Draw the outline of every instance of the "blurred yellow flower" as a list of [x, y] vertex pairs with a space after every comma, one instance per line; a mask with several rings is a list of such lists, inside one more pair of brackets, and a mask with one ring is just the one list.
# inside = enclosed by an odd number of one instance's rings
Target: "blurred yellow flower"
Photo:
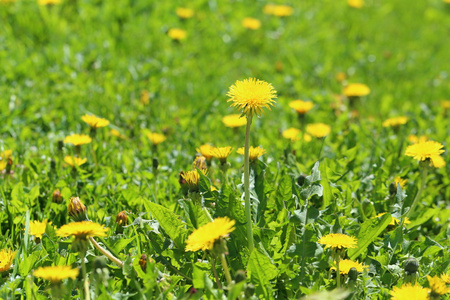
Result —
[[92, 139], [88, 135], [80, 134], [73, 134], [71, 135], [66, 137], [63, 141], [65, 144], [72, 144], [76, 146], [87, 144], [91, 143]]
[[444, 152], [443, 145], [437, 142], [433, 141], [419, 141], [418, 143], [408, 146], [405, 153], [407, 156], [411, 156], [420, 161], [424, 161], [428, 160], [430, 161], [430, 165], [436, 168], [440, 168], [445, 166], [445, 160], [439, 155]]
[[365, 96], [369, 94], [370, 94], [370, 89], [367, 85], [358, 83], [353, 83], [355, 84], [350, 84], [345, 87], [343, 91], [344, 95], [348, 97], [356, 97]]
[[194, 159], [193, 166], [194, 168], [203, 169], [207, 169], [207, 165], [206, 158], [203, 156], [198, 156]]
[[323, 244], [325, 245], [325, 249], [330, 248], [336, 249], [349, 248], [357, 248], [357, 239], [354, 237], [343, 234], [337, 233], [332, 233], [321, 237], [318, 241], [318, 243]]
[[[441, 107], [445, 109], [449, 109], [450, 107], [450, 100], [442, 100], [441, 103]], [[448, 1], [449, 4], [450, 2], [450, 0], [446, 0]]]
[[140, 99], [140, 103], [143, 105], [148, 105], [150, 102], [150, 95], [149, 91], [145, 90], [142, 90], [141, 92]]
[[447, 274], [443, 273], [440, 277], [446, 284], [450, 284], [450, 274]]
[[[401, 223], [400, 220], [394, 217], [392, 217], [391, 222], [388, 224], [391, 226], [395, 226]], [[404, 221], [404, 225], [410, 224], [409, 218], [406, 217]], [[387, 213], [380, 213], [378, 214], [374, 217], [372, 218], [377, 218], [382, 216], [386, 214]]]
[[46, 231], [47, 223], [51, 224], [50, 223], [46, 218], [43, 222], [36, 221], [30, 222], [29, 227], [29, 234], [34, 236], [37, 238], [42, 238], [42, 236], [45, 232]]
[[306, 128], [306, 130], [310, 135], [315, 137], [317, 138], [321, 138], [325, 137], [329, 135], [331, 131], [331, 127], [329, 125], [322, 123], [316, 123], [312, 124], [308, 124]]
[[92, 128], [99, 128], [104, 127], [109, 125], [111, 123], [106, 119], [97, 117], [93, 115], [89, 115], [87, 114], [83, 116], [80, 118]]
[[364, 5], [364, 1], [362, 0], [348, 0], [347, 2], [348, 6], [355, 8], [362, 8]]
[[272, 15], [279, 17], [284, 17], [289, 16], [293, 14], [293, 8], [289, 6], [285, 5], [277, 5], [269, 4], [264, 6], [263, 11], [265, 14]]
[[213, 157], [217, 158], [220, 162], [221, 164], [225, 164], [227, 161], [228, 156], [232, 153], [233, 149], [232, 147], [228, 146], [226, 147], [217, 147], [213, 148], [212, 153]]
[[187, 8], [179, 7], [176, 9], [176, 13], [179, 18], [184, 19], [188, 19], [194, 16], [194, 10]]
[[427, 136], [423, 135], [419, 137], [418, 137], [415, 135], [410, 135], [409, 134], [408, 139], [411, 143], [418, 143], [420, 140], [420, 142], [424, 142], [428, 140]]
[[77, 166], [81, 166], [83, 164], [87, 162], [87, 158], [84, 158], [82, 159], [78, 157], [72, 156], [65, 156], [64, 161], [70, 166], [74, 168]]
[[428, 295], [429, 289], [423, 288], [419, 285], [418, 284], [414, 285], [411, 284], [411, 283], [407, 283], [409, 284], [403, 285], [399, 288], [399, 287], [394, 286], [390, 294], [392, 296], [391, 300], [413, 300], [411, 299], [420, 300], [427, 300], [429, 299]]
[[408, 180], [407, 179], [403, 179], [399, 176], [398, 176], [394, 178], [394, 183], [396, 188], [398, 183], [399, 185], [400, 183], [400, 186], [403, 190]]
[[[198, 185], [200, 177], [200, 174], [199, 174], [197, 169], [195, 170], [184, 172], [181, 173], [181, 177], [185, 180], [191, 191], [198, 191]], [[201, 169], [202, 174], [205, 175], [207, 174], [207, 170], [205, 169]]]
[[270, 106], [276, 102], [272, 99], [276, 97], [276, 92], [271, 84], [261, 80], [253, 78], [249, 78], [242, 81], [236, 81], [236, 83], [230, 87], [227, 96], [229, 96], [228, 102], [232, 102], [231, 106], [237, 107], [241, 111], [249, 116], [262, 114], [262, 109], [266, 108], [270, 110]]
[[344, 81], [347, 77], [346, 73], [342, 72], [338, 72], [337, 74], [336, 72], [335, 79], [339, 82], [340, 82]]
[[187, 33], [185, 30], [177, 28], [173, 28], [168, 31], [168, 36], [174, 40], [178, 41], [183, 40], [187, 37]]
[[248, 29], [252, 30], [256, 30], [260, 28], [261, 26], [261, 21], [255, 18], [253, 18], [247, 17], [242, 20], [242, 26]]
[[[292, 143], [293, 142], [300, 140], [301, 140], [302, 136], [301, 137], [301, 132], [299, 129], [295, 128], [290, 128], [288, 129], [287, 129], [282, 132], [282, 136], [287, 139], [290, 139]], [[303, 135], [304, 141], [308, 142], [312, 139], [310, 135], [306, 133]]]
[[41, 5], [52, 5], [59, 4], [63, 1], [59, 0], [38, 0], [38, 4]]
[[296, 100], [295, 101], [291, 101], [289, 104], [290, 107], [297, 111], [298, 114], [305, 114], [309, 111], [314, 107], [314, 103], [310, 101]]
[[226, 127], [234, 128], [242, 126], [245, 126], [247, 122], [247, 120], [245, 117], [241, 117], [241, 115], [237, 114], [233, 114], [222, 117], [222, 121]]
[[78, 239], [85, 239], [96, 236], [103, 237], [107, 237], [106, 232], [109, 230], [102, 225], [89, 221], [82, 221], [80, 222], [73, 222], [62, 226], [57, 232], [57, 236], [62, 237], [74, 236]]
[[[260, 146], [256, 147], [251, 146], [249, 150], [249, 161], [252, 162], [256, 160], [261, 156], [266, 153], [266, 150], [265, 150], [261, 147]], [[245, 148], [243, 146], [241, 149], [240, 147], [237, 151], [238, 154], [244, 155]]]
[[431, 291], [431, 295], [434, 296], [438, 296], [450, 293], [450, 287], [449, 289], [446, 285], [446, 282], [443, 280], [438, 276], [434, 276], [432, 277], [427, 275], [427, 279], [429, 283]]
[[12, 252], [11, 250], [7, 249], [2, 249], [0, 252], [0, 272], [4, 272], [9, 270], [13, 260], [14, 260], [16, 253], [16, 251]]
[[[343, 259], [345, 260], [339, 260], [339, 273], [342, 274], [348, 274], [351, 268], [355, 268], [358, 272], [363, 272], [364, 269], [368, 269], [369, 267], [364, 265], [361, 263], [353, 261], [348, 259]], [[331, 270], [336, 270], [336, 267], [331, 267]]]
[[7, 168], [8, 162], [12, 163], [12, 150], [6, 150], [2, 152], [0, 152], [0, 171], [2, 171]]
[[146, 134], [148, 138], [152, 143], [155, 146], [165, 141], [167, 138], [162, 134], [151, 132]]
[[117, 130], [115, 129], [111, 129], [110, 132], [110, 134], [117, 137], [122, 139], [126, 139], [126, 136], [122, 134]]
[[191, 234], [187, 239], [185, 251], [212, 250], [216, 241], [222, 238], [226, 238], [235, 228], [235, 221], [231, 220], [227, 217], [219, 217], [195, 230]]
[[33, 274], [36, 277], [44, 279], [49, 281], [53, 283], [59, 283], [63, 280], [69, 278], [73, 280], [75, 280], [79, 273], [79, 272], [78, 268], [72, 269], [71, 266], [51, 266], [47, 267], [41, 267], [34, 271]]
[[208, 144], [204, 144], [197, 148], [196, 147], [196, 151], [206, 158], [206, 160], [211, 160], [213, 156], [213, 151], [214, 147]]
[[403, 116], [399, 116], [401, 117], [397, 117], [386, 119], [382, 124], [383, 127], [398, 127], [398, 126], [406, 124], [409, 119], [410, 118]]

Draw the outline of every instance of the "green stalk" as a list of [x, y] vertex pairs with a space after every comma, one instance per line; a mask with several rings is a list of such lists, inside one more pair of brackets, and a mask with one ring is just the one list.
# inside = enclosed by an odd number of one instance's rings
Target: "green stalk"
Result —
[[221, 261], [222, 265], [225, 275], [229, 289], [232, 282], [230, 273], [224, 253], [223, 252], [220, 256]]
[[421, 184], [417, 193], [410, 208], [403, 219], [402, 218], [401, 226], [403, 225], [404, 221], [414, 210], [418, 203], [425, 186], [428, 168], [427, 162], [422, 164], [421, 173]]
[[250, 128], [252, 120], [252, 115], [247, 115], [247, 120], [245, 140], [244, 159], [244, 189], [246, 217], [247, 238], [248, 240], [249, 253], [251, 254], [254, 248], [253, 234], [252, 229], [252, 225], [250, 201], [250, 193], [249, 170], [249, 152], [250, 144], [249, 146], [250, 136]]
[[102, 247], [97, 243], [93, 237], [89, 237], [89, 239], [94, 246], [103, 254], [120, 267], [123, 267], [123, 262], [118, 259], [115, 257], [108, 251]]
[[90, 300], [90, 296], [89, 283], [87, 276], [85, 261], [85, 257], [86, 251], [82, 251], [81, 253], [80, 251], [81, 261], [82, 271], [84, 291], [85, 297], [86, 300]]
[[339, 290], [340, 286], [340, 271], [339, 267], [340, 255], [337, 254], [336, 257], [336, 270], [337, 276], [336, 274], [337, 278], [336, 276], [337, 283], [337, 287]]

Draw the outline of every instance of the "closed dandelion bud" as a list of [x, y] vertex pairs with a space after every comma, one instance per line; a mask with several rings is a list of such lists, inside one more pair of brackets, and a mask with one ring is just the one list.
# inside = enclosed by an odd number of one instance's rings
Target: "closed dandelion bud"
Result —
[[406, 274], [411, 274], [416, 273], [419, 267], [419, 263], [418, 262], [415, 258], [411, 257], [412, 258], [408, 258], [405, 262], [404, 269]]
[[305, 183], [306, 179], [306, 175], [305, 175], [301, 174], [303, 175], [298, 176], [297, 181], [297, 183], [299, 186], [303, 186]]
[[201, 170], [206, 170], [207, 168], [206, 158], [203, 156], [199, 156], [195, 158], [193, 165], [194, 168], [197, 168]]
[[77, 222], [81, 221], [85, 221], [87, 220], [86, 207], [81, 201], [78, 197], [72, 197], [69, 202], [68, 209], [68, 213], [71, 218], [75, 221]]
[[153, 158], [152, 163], [153, 169], [156, 170], [157, 170], [159, 165], [159, 161], [158, 158], [154, 157], [156, 158]]
[[373, 203], [368, 199], [366, 198], [362, 201], [362, 205], [363, 211], [366, 217], [371, 217], [374, 213], [375, 211]]
[[397, 188], [396, 183], [391, 183], [389, 186], [389, 191], [390, 195], [395, 195], [397, 191]]
[[147, 266], [147, 256], [144, 254], [142, 254], [140, 260], [139, 259], [139, 264], [143, 272], [144, 271], [145, 273]]
[[349, 280], [354, 281], [356, 281], [358, 276], [358, 272], [356, 268], [354, 267], [353, 267], [349, 270], [348, 274]]
[[121, 213], [120, 211], [116, 217], [116, 223], [121, 226], [126, 226], [127, 224], [127, 216], [125, 211], [121, 211]]
[[235, 282], [238, 283], [246, 280], [246, 275], [245, 271], [241, 270], [238, 270], [235, 275]]
[[249, 298], [253, 296], [255, 292], [255, 286], [252, 284], [248, 284], [245, 289], [245, 297]]
[[52, 200], [54, 203], [58, 203], [58, 204], [62, 203], [63, 199], [62, 195], [59, 189], [56, 189], [52, 194]]

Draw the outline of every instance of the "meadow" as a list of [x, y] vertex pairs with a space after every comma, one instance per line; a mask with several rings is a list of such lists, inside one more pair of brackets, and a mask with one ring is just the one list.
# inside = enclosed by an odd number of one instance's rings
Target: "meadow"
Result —
[[216, 0], [168, 1], [136, 0], [0, 0], [0, 211], [0, 299], [409, 299], [450, 299], [450, 160], [447, 149], [450, 142], [450, 55], [448, 37], [450, 30], [450, 4], [449, 0], [227, 1]]

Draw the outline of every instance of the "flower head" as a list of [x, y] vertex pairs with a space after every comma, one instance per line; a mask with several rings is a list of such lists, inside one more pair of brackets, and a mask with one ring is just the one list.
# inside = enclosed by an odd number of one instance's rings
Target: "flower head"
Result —
[[128, 219], [125, 211], [122, 211], [118, 213], [116, 217], [116, 223], [121, 226], [126, 226], [128, 222]]
[[[266, 150], [261, 147], [260, 146], [256, 147], [251, 146], [249, 150], [249, 161], [252, 162], [256, 160], [261, 156], [266, 153]], [[238, 154], [244, 155], [245, 151], [244, 147], [240, 148], [237, 151]]]
[[261, 115], [263, 112], [262, 108], [266, 108], [270, 110], [270, 106], [276, 102], [272, 99], [276, 97], [276, 92], [271, 84], [254, 78], [249, 78], [242, 81], [236, 81], [236, 83], [230, 87], [227, 96], [229, 96], [228, 102], [234, 102], [230, 105], [236, 107], [248, 116], [257, 115]]
[[[36, 221], [30, 222], [29, 227], [29, 234], [34, 236], [39, 239], [42, 238], [43, 234], [45, 233], [48, 221], [46, 218], [43, 222]], [[50, 221], [49, 223], [51, 223]]]
[[335, 79], [339, 82], [340, 82], [344, 81], [347, 77], [346, 73], [342, 72], [338, 72], [337, 74], [336, 72]]
[[61, 237], [67, 237], [72, 235], [79, 239], [85, 239], [96, 236], [103, 237], [107, 237], [106, 232], [109, 230], [102, 225], [89, 221], [82, 221], [80, 222], [75, 222], [64, 225], [57, 231], [57, 235]]
[[277, 5], [269, 4], [264, 6], [263, 11], [265, 14], [272, 15], [279, 17], [284, 17], [289, 16], [293, 14], [293, 8], [289, 6], [285, 5]]
[[38, 4], [41, 5], [52, 5], [59, 4], [63, 1], [59, 0], [38, 0]]
[[178, 41], [183, 40], [187, 37], [187, 33], [185, 30], [177, 28], [173, 28], [168, 31], [168, 36], [174, 40]]
[[59, 283], [63, 280], [68, 278], [72, 278], [72, 280], [75, 280], [79, 273], [79, 269], [73, 269], [69, 266], [51, 266], [47, 267], [41, 267], [34, 271], [33, 274], [36, 277], [42, 278], [49, 281], [53, 283]]
[[427, 136], [423, 135], [422, 135], [419, 137], [415, 135], [412, 135], [412, 134], [408, 136], [408, 141], [410, 141], [412, 143], [424, 142], [428, 140]]
[[261, 26], [261, 21], [255, 18], [253, 18], [247, 17], [242, 20], [242, 26], [245, 28], [252, 30], [256, 30], [260, 28]]
[[349, 6], [354, 8], [358, 8], [358, 9], [363, 7], [364, 5], [364, 4], [363, 0], [349, 0], [347, 1], [348, 5]]
[[197, 229], [188, 237], [186, 248], [185, 247], [186, 251], [212, 250], [215, 242], [221, 238], [227, 237], [235, 228], [235, 221], [231, 220], [227, 217], [219, 217], [212, 222], [208, 223]]
[[450, 293], [450, 287], [449, 289], [446, 285], [446, 282], [439, 277], [440, 276], [436, 276], [430, 277], [432, 276], [427, 276], [427, 279], [429, 283], [431, 291], [431, 295], [437, 296], [439, 295], [443, 295], [449, 293]]
[[[391, 222], [390, 221], [389, 226], [396, 226], [401, 223], [400, 220], [394, 217], [392, 217]], [[375, 217], [372, 218], [376, 218], [381, 217], [386, 214], [385, 212], [377, 214]], [[409, 218], [405, 217], [404, 224], [405, 225], [410, 224]]]
[[122, 133], [115, 129], [111, 129], [110, 132], [110, 134], [117, 137], [122, 139], [126, 139], [126, 136], [122, 134]]
[[245, 126], [247, 123], [247, 119], [238, 114], [232, 114], [223, 117], [222, 120], [226, 127], [234, 128], [242, 126]]
[[12, 164], [12, 150], [6, 150], [2, 152], [0, 152], [0, 171], [4, 170], [9, 165], [7, 164]]
[[405, 153], [407, 156], [411, 156], [420, 161], [424, 161], [429, 160], [431, 165], [437, 168], [445, 167], [445, 160], [439, 155], [444, 152], [443, 145], [437, 142], [433, 141], [419, 141], [418, 143], [408, 146]]
[[14, 252], [8, 249], [3, 249], [1, 250], [0, 251], [0, 272], [4, 272], [9, 270], [11, 266], [12, 262], [15, 257], [16, 253], [16, 251], [14, 251]]
[[396, 188], [398, 183], [399, 185], [400, 183], [400, 186], [403, 190], [408, 180], [407, 179], [403, 179], [399, 176], [397, 176], [396, 178], [395, 176], [394, 183]]
[[84, 158], [82, 159], [78, 157], [70, 156], [65, 156], [64, 161], [70, 166], [74, 168], [77, 166], [80, 166], [87, 162], [87, 158]]
[[[282, 136], [287, 139], [290, 139], [292, 143], [293, 142], [300, 140], [302, 138], [300, 129], [294, 128], [290, 128], [288, 129], [287, 129], [282, 132]], [[311, 137], [310, 135], [305, 133], [303, 136], [304, 141], [308, 142], [311, 141]]]
[[188, 19], [194, 16], [194, 11], [193, 10], [188, 8], [179, 7], [176, 9], [176, 13], [179, 18], [184, 19]]
[[[200, 175], [198, 172], [198, 170], [193, 170], [191, 171], [183, 172], [182, 171], [181, 176], [185, 181], [186, 183], [189, 187], [190, 191], [194, 192], [198, 191], [198, 187], [200, 176]], [[202, 168], [201, 172], [205, 175], [207, 174], [207, 170], [203, 170]]]
[[441, 103], [441, 107], [445, 109], [449, 109], [450, 107], [450, 100], [442, 100]]
[[228, 146], [226, 147], [215, 147], [212, 151], [213, 157], [217, 158], [221, 163], [221, 164], [225, 164], [227, 161], [228, 156], [232, 153], [233, 149], [233, 148]]
[[382, 124], [383, 127], [398, 127], [398, 126], [406, 124], [409, 119], [410, 118], [403, 116], [399, 116], [401, 117], [397, 117], [386, 119]]
[[391, 290], [390, 295], [393, 297], [390, 299], [395, 300], [410, 300], [414, 299], [419, 300], [425, 300], [429, 299], [428, 296], [428, 291], [430, 290], [422, 288], [419, 284], [413, 285], [409, 283], [410, 284], [403, 285], [399, 288], [400, 287], [393, 287], [392, 292]]
[[104, 127], [109, 125], [111, 123], [106, 119], [97, 117], [93, 115], [89, 115], [87, 114], [81, 117], [81, 119], [91, 127], [95, 129], [98, 128]]
[[146, 134], [148, 138], [152, 143], [155, 146], [165, 141], [167, 138], [162, 134], [151, 132]]
[[317, 138], [321, 138], [325, 137], [330, 134], [331, 130], [331, 128], [329, 125], [322, 123], [315, 123], [313, 124], [308, 124], [306, 127], [306, 131], [311, 135]]
[[213, 155], [213, 151], [214, 147], [208, 144], [203, 144], [205, 145], [202, 145], [198, 148], [195, 150], [207, 159], [208, 161], [212, 159]]
[[194, 159], [193, 166], [194, 168], [203, 169], [203, 170], [207, 169], [207, 165], [206, 158], [203, 156], [198, 156]]
[[75, 134], [68, 136], [62, 141], [66, 144], [68, 143], [77, 146], [91, 143], [92, 139], [88, 135], [80, 134]]
[[332, 233], [324, 236], [319, 239], [317, 243], [323, 244], [325, 245], [325, 249], [328, 248], [338, 249], [347, 248], [356, 248], [357, 246], [357, 239], [354, 237], [343, 234], [337, 233], [336, 234]]
[[297, 111], [297, 113], [302, 115], [307, 113], [309, 111], [314, 107], [314, 103], [310, 101], [296, 100], [295, 101], [291, 101], [289, 104], [290, 107]]
[[354, 84], [350, 84], [344, 88], [343, 92], [345, 96], [350, 97], [356, 97], [365, 96], [369, 94], [370, 92], [370, 88], [366, 85], [364, 84], [356, 83]]
[[68, 215], [75, 221], [83, 221], [87, 220], [86, 210], [86, 206], [82, 203], [79, 197], [72, 197], [69, 202], [68, 207]]
[[[368, 268], [368, 266], [366, 266], [361, 263], [352, 261], [353, 260], [344, 259], [346, 260], [340, 260], [339, 263], [339, 268], [340, 274], [348, 274], [351, 268], [355, 268], [358, 272], [363, 272], [363, 270]], [[332, 267], [331, 269], [336, 271], [336, 267]]]
[[450, 284], [450, 274], [447, 274], [443, 273], [440, 277], [446, 284]]

